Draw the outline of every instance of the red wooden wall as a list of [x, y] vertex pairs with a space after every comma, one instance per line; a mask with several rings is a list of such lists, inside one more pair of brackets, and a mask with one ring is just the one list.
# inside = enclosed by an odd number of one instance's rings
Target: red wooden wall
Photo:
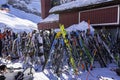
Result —
[[50, 22], [46, 23], [42, 22], [44, 23], [39, 23], [38, 25], [38, 29], [43, 30], [48, 29], [52, 29], [59, 28], [59, 22], [51, 22], [53, 23]]
[[68, 27], [74, 24], [78, 24], [78, 14], [80, 13], [76, 12], [70, 12], [68, 13], [63, 13], [59, 14], [59, 22], [60, 24], [64, 24], [65, 27]]
[[41, 0], [41, 4], [42, 16], [43, 19], [47, 17], [49, 15], [49, 11], [51, 8], [51, 0]]
[[106, 25], [117, 24], [119, 22], [118, 19], [119, 18], [118, 13], [118, 6], [112, 6], [114, 7], [110, 7], [97, 9], [93, 10], [95, 9], [91, 10], [80, 12], [80, 21], [86, 20], [84, 21], [86, 21], [90, 20], [91, 24], [94, 24], [99, 25], [97, 24], [101, 25], [99, 24], [103, 25], [102, 24]]

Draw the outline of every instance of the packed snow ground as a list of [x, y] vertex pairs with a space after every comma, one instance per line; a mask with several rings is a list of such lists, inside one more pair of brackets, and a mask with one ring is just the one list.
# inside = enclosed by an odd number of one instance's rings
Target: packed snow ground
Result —
[[[77, 75], [73, 75], [72, 72], [72, 71], [71, 69], [69, 74], [63, 73], [62, 73], [61, 77], [58, 78], [53, 72], [53, 71], [49, 69], [45, 69], [43, 72], [40, 70], [36, 72], [35, 73], [34, 69], [32, 70], [33, 74], [33, 80], [116, 80], [120, 80], [120, 76], [116, 76], [118, 75], [113, 71], [110, 70], [110, 69], [118, 67], [114, 64], [109, 64], [107, 68], [100, 68], [99, 66], [90, 71], [90, 74], [86, 71], [80, 72], [79, 73], [81, 74]], [[13, 63], [10, 61], [5, 61], [5, 59], [3, 59], [0, 61], [7, 65], [8, 68], [11, 68], [12, 71], [12, 67], [13, 68], [23, 68], [23, 63], [19, 62], [15, 63]], [[18, 69], [20, 70], [13, 70], [15, 72], [10, 72], [10, 71], [7, 73], [5, 73], [6, 79], [7, 80], [13, 80], [15, 75], [18, 73], [16, 72], [23, 71], [23, 69]], [[30, 75], [26, 75], [30, 72], [30, 69], [28, 69], [23, 73], [25, 73], [24, 77], [25, 79], [23, 80], [27, 80], [32, 77]], [[39, 66], [39, 70], [41, 67], [42, 66]], [[89, 74], [89, 76], [87, 75]], [[88, 79], [87, 78], [88, 76]]]

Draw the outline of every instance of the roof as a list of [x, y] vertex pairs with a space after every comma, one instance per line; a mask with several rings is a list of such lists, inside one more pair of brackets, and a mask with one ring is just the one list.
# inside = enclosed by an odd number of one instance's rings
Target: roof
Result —
[[59, 26], [59, 14], [50, 14], [49, 16], [44, 19], [39, 23], [38, 24], [38, 29], [43, 30], [48, 29], [55, 28]]
[[120, 4], [120, 0], [85, 0], [81, 1], [79, 0], [75, 0], [77, 1], [73, 1], [69, 3], [63, 4], [59, 6], [56, 6], [49, 10], [51, 11], [48, 12], [53, 13], [58, 13], [56, 14], [60, 13], [74, 11], [81, 11], [91, 9], [102, 7], [115, 5]]
[[44, 23], [42, 22], [46, 23], [49, 23], [57, 21], [59, 21], [59, 15], [57, 14], [50, 14], [50, 15], [41, 21], [40, 23]]

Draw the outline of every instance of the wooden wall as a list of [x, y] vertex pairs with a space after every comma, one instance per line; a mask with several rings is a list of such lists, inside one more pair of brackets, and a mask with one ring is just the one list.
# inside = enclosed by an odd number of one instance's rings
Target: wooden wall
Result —
[[51, 0], [41, 0], [41, 10], [42, 14], [41, 12], [42, 16], [43, 20], [45, 18], [49, 15], [49, 11], [51, 8]]
[[118, 20], [119, 16], [119, 11], [118, 13], [119, 9], [118, 11], [119, 7], [117, 6], [111, 6], [113, 7], [110, 6], [105, 8], [103, 8], [105, 7], [96, 9], [84, 11], [82, 12], [81, 10], [80, 15], [80, 19], [79, 17], [80, 21], [86, 20], [85, 21], [91, 20], [90, 21], [90, 23], [96, 26], [99, 25], [112, 25], [119, 24], [119, 18]]
[[65, 27], [68, 27], [74, 24], [78, 24], [78, 14], [80, 13], [76, 12], [70, 12], [68, 13], [63, 13], [59, 14], [59, 22], [60, 24], [64, 24]]

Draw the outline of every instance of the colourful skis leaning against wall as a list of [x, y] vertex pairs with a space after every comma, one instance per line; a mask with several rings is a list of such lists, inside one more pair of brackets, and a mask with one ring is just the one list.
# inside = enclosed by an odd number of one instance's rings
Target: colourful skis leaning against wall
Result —
[[75, 63], [75, 61], [72, 55], [72, 48], [70, 46], [68, 39], [66, 37], [67, 33], [65, 29], [64, 30], [64, 25], [60, 25], [60, 29], [62, 36], [64, 40], [64, 42], [69, 51], [70, 57], [70, 62], [74, 71], [75, 74], [77, 74], [77, 69]]

